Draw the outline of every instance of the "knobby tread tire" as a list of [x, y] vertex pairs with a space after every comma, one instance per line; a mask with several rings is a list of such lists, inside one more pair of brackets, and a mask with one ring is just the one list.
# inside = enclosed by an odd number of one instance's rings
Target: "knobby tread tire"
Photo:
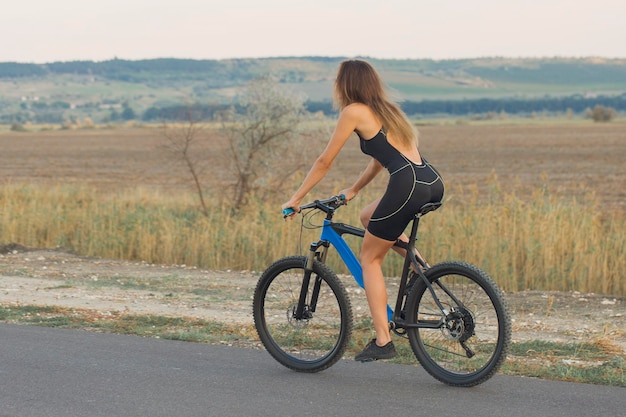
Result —
[[265, 270], [259, 279], [253, 296], [253, 314], [255, 326], [260, 339], [267, 351], [280, 363], [290, 369], [301, 372], [314, 373], [327, 369], [341, 359], [346, 349], [352, 333], [353, 324], [352, 317], [352, 308], [345, 287], [335, 274], [324, 264], [316, 260], [314, 264], [312, 277], [316, 275], [331, 289], [340, 310], [340, 328], [336, 343], [328, 354], [318, 359], [312, 360], [304, 360], [297, 357], [284, 350], [281, 346], [273, 337], [267, 325], [265, 315], [265, 300], [267, 292], [273, 282], [281, 273], [291, 270], [304, 272], [304, 267], [307, 261], [306, 256], [290, 256], [276, 261]]
[[[476, 371], [467, 373], [458, 373], [450, 371], [439, 365], [436, 359], [433, 359], [427, 349], [425, 349], [418, 329], [408, 329], [410, 343], [416, 357], [425, 370], [436, 379], [449, 385], [469, 387], [483, 383], [494, 375], [505, 360], [509, 348], [511, 333], [510, 315], [503, 294], [491, 277], [475, 266], [465, 262], [457, 261], [448, 261], [436, 265], [427, 270], [425, 274], [431, 284], [441, 278], [449, 276], [461, 276], [473, 281], [482, 289], [492, 302], [496, 313], [498, 326], [497, 333], [497, 340], [493, 354], [487, 363]], [[420, 302], [424, 294], [428, 297], [428, 289], [424, 281], [418, 280], [416, 284], [411, 290], [407, 304], [407, 314], [412, 318], [417, 317], [416, 311], [420, 311]]]

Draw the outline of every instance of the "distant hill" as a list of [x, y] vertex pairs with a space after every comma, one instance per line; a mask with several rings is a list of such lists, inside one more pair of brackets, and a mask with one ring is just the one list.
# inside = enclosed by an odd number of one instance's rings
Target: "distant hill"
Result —
[[[31, 120], [56, 122], [60, 119], [88, 117], [95, 121], [119, 117], [141, 118], [145, 111], [189, 104], [218, 106], [230, 104], [240, 88], [253, 78], [271, 74], [287, 86], [306, 95], [311, 103], [330, 103], [333, 82], [338, 65], [344, 58], [338, 57], [278, 58], [214, 60], [158, 59], [130, 61], [117, 59], [99, 62], [81, 61], [34, 64], [8, 62], [0, 63], [0, 122]], [[626, 94], [626, 60], [593, 58], [545, 58], [539, 59], [482, 58], [457, 60], [393, 60], [367, 59], [377, 68], [396, 96], [408, 103], [449, 102], [464, 102], [480, 100], [503, 100], [532, 101], [573, 97], [587, 99], [600, 96], [614, 97]]]

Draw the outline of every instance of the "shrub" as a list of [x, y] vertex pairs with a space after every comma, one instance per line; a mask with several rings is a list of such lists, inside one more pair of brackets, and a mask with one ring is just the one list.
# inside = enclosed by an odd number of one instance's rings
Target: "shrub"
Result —
[[616, 113], [615, 109], [611, 108], [606, 108], [600, 105], [596, 105], [593, 110], [589, 109], [587, 110], [586, 115], [587, 118], [593, 119], [594, 122], [608, 122], [616, 117]]
[[23, 124], [17, 122], [13, 122], [10, 129], [11, 131], [20, 132], [25, 132], [26, 130]]

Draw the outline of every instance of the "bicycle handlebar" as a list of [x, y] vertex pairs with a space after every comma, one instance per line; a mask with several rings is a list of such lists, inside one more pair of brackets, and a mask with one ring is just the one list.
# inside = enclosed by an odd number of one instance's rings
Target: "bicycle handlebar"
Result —
[[[344, 195], [337, 195], [326, 199], [320, 200], [316, 200], [300, 207], [299, 210], [314, 208], [321, 210], [327, 213], [337, 208], [342, 205], [345, 205], [347, 202]], [[286, 217], [296, 212], [295, 208], [286, 208], [282, 210], [283, 217]]]

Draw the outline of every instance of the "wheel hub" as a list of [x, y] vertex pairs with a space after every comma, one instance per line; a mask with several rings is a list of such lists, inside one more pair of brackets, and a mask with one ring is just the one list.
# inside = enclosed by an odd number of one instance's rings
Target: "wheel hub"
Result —
[[297, 318], [296, 315], [297, 307], [297, 303], [293, 303], [292, 305], [288, 307], [286, 313], [287, 319], [290, 325], [300, 328], [308, 326], [309, 320], [313, 318], [313, 315], [308, 306], [305, 306], [301, 318]]
[[441, 329], [443, 336], [452, 341], [464, 342], [474, 335], [475, 324], [471, 313], [465, 308], [462, 307], [455, 310], [447, 315], [445, 324]]

